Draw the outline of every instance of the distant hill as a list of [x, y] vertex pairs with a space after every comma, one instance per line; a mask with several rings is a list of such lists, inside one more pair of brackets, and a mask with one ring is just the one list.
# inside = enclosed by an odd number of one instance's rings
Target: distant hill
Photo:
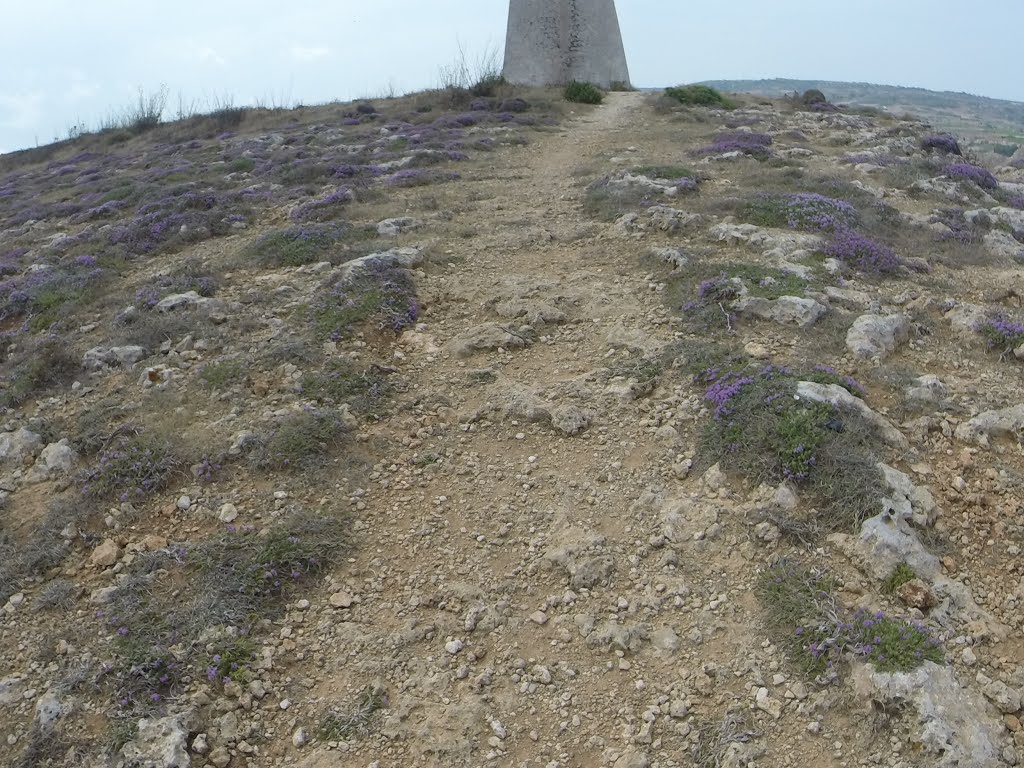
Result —
[[771, 97], [777, 97], [814, 88], [822, 91], [835, 103], [878, 107], [894, 113], [910, 112], [940, 128], [976, 138], [1001, 138], [1024, 144], [1024, 103], [990, 98], [966, 93], [927, 90], [922, 88], [830, 81], [783, 79], [757, 80], [713, 80], [702, 83], [726, 92], [749, 93]]

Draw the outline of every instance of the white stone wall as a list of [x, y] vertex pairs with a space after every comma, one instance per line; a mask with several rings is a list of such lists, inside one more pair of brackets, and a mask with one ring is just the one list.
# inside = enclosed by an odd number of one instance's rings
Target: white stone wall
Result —
[[629, 75], [614, 0], [511, 0], [505, 54], [504, 75], [510, 82], [532, 85], [559, 85], [572, 80], [589, 81], [606, 88], [612, 84], [629, 82]]

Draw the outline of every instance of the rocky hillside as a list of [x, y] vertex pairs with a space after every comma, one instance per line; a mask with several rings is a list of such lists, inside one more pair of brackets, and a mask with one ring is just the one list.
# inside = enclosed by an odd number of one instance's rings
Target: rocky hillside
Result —
[[894, 114], [912, 113], [942, 129], [959, 131], [976, 139], [986, 139], [999, 143], [1024, 144], [1024, 103], [992, 98], [959, 92], [935, 91], [919, 88], [862, 83], [777, 78], [768, 80], [738, 80], [708, 81], [706, 84], [725, 91], [755, 94], [778, 98], [812, 89], [821, 90], [837, 103], [881, 108]]
[[4, 421], [0, 435], [0, 762], [17, 766], [614, 766], [1016, 766], [1021, 746], [1024, 453], [1024, 162], [978, 166], [956, 140], [912, 121], [748, 99], [730, 111], [683, 107], [653, 94], [611, 93], [601, 107], [566, 105], [556, 93], [506, 93], [485, 98], [449, 93], [277, 113], [231, 111], [138, 133], [108, 133], [3, 159], [0, 180]]

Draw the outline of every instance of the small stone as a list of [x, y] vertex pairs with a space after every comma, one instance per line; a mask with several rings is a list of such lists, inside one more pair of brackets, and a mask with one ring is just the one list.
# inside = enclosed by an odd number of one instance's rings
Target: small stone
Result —
[[546, 624], [548, 620], [548, 616], [543, 612], [538, 610], [533, 613], [528, 618], [533, 622], [538, 625], [542, 625]]
[[286, 698], [281, 701], [279, 705], [280, 709], [285, 711], [289, 709], [292, 704], [291, 700]]
[[923, 611], [927, 610], [937, 605], [938, 601], [936, 597], [929, 587], [920, 579], [913, 579], [897, 587], [896, 594], [900, 600], [910, 607], [916, 608]]
[[347, 609], [351, 607], [354, 601], [352, 595], [344, 591], [340, 591], [330, 595], [329, 602], [333, 607]]
[[238, 516], [238, 511], [235, 505], [230, 503], [224, 503], [219, 509], [218, 514], [218, 518], [221, 522], [230, 523], [234, 521]]
[[1011, 688], [1001, 681], [996, 680], [988, 683], [982, 690], [983, 695], [991, 701], [1002, 714], [1011, 714], [1017, 712], [1021, 707], [1021, 696], [1019, 692]]
[[783, 704], [780, 700], [772, 698], [767, 688], [762, 687], [757, 690], [755, 701], [755, 705], [758, 709], [767, 713], [775, 719], [781, 718]]
[[193, 752], [202, 755], [206, 754], [209, 750], [208, 738], [206, 733], [201, 733], [196, 736], [191, 747]]
[[90, 557], [90, 564], [95, 567], [108, 567], [113, 565], [117, 562], [121, 555], [121, 548], [114, 540], [108, 539], [100, 543], [93, 551]]
[[489, 725], [492, 731], [499, 739], [503, 740], [507, 737], [508, 733], [504, 725], [498, 720], [492, 720]]
[[445, 644], [445, 650], [451, 655], [456, 655], [465, 648], [465, 643], [459, 639], [454, 639]]
[[300, 727], [292, 733], [292, 743], [295, 748], [300, 748], [306, 744], [308, 740], [308, 735], [304, 728]]
[[220, 746], [212, 751], [209, 758], [210, 762], [217, 768], [225, 768], [231, 761], [231, 756], [228, 750], [225, 746]]
[[975, 652], [969, 647], [963, 650], [961, 654], [961, 660], [964, 665], [968, 667], [973, 667], [977, 662], [977, 658]]
[[683, 719], [687, 717], [689, 713], [689, 709], [687, 704], [684, 700], [676, 699], [671, 702], [669, 706], [669, 716], [675, 719]]
[[185, 495], [181, 495], [176, 502], [176, 506], [179, 510], [186, 511], [191, 507], [192, 502], [189, 496]]

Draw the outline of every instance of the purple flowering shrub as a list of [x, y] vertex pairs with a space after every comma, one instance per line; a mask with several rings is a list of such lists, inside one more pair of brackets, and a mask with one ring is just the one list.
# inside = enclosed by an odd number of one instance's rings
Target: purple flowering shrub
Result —
[[83, 496], [99, 499], [117, 499], [123, 502], [144, 498], [167, 487], [175, 475], [179, 474], [182, 468], [182, 462], [167, 439], [158, 435], [140, 432], [136, 434], [122, 434], [110, 442], [96, 458], [93, 465], [79, 475], [78, 484]]
[[936, 134], [922, 137], [920, 141], [921, 148], [926, 151], [934, 151], [947, 154], [962, 156], [961, 148], [957, 140], [954, 136], [947, 134]]
[[949, 241], [965, 245], [976, 245], [982, 243], [989, 228], [979, 220], [970, 221], [966, 218], [964, 210], [960, 208], [949, 208], [935, 211], [930, 218], [931, 223], [944, 225], [948, 230], [938, 235], [940, 241]]
[[355, 276], [329, 287], [315, 302], [311, 308], [312, 322], [320, 339], [339, 340], [368, 324], [373, 324], [380, 330], [389, 330], [397, 333], [414, 324], [419, 316], [419, 303], [416, 297], [416, 288], [409, 271], [378, 261], [359, 271]]
[[78, 306], [98, 294], [108, 276], [105, 270], [97, 266], [94, 258], [84, 256], [69, 260], [57, 267], [40, 268], [22, 275], [8, 277], [0, 281], [0, 320], [15, 318], [24, 318], [29, 330], [37, 331], [44, 330], [68, 315]]
[[151, 309], [164, 298], [170, 295], [184, 293], [192, 291], [203, 297], [211, 297], [215, 295], [218, 287], [217, 279], [210, 275], [188, 274], [181, 275], [158, 275], [135, 293], [134, 304], [140, 308]]
[[845, 265], [862, 273], [873, 275], [885, 275], [898, 273], [901, 263], [899, 257], [887, 246], [848, 228], [841, 228], [834, 232], [831, 240], [825, 247], [823, 252], [825, 256], [836, 259]]
[[709, 464], [717, 462], [727, 471], [739, 471], [751, 484], [790, 482], [801, 487], [818, 502], [820, 515], [810, 523], [816, 531], [852, 527], [876, 511], [880, 500], [873, 435], [857, 418], [825, 404], [806, 401], [795, 396], [797, 381], [837, 384], [856, 394], [863, 391], [859, 384], [824, 365], [802, 370], [770, 365], [756, 369], [741, 363], [707, 368], [695, 374], [697, 383], [704, 387], [704, 396], [712, 415], [701, 437], [701, 453]]
[[412, 187], [425, 186], [457, 180], [462, 177], [456, 172], [450, 172], [433, 169], [408, 168], [389, 175], [384, 178], [384, 183], [393, 187]]
[[975, 184], [983, 190], [996, 190], [998, 187], [998, 181], [990, 171], [982, 167], [964, 162], [951, 164], [945, 167], [945, 174], [955, 180], [962, 180], [971, 182]]
[[810, 569], [795, 561], [783, 560], [765, 571], [758, 580], [756, 594], [765, 612], [767, 622], [777, 642], [787, 650], [791, 660], [810, 674], [834, 678], [839, 674], [844, 656], [859, 659], [881, 671], [909, 672], [927, 661], [944, 665], [945, 656], [941, 643], [922, 625], [886, 615], [883, 611], [869, 612], [861, 608], [851, 614], [839, 604], [835, 596], [839, 583], [827, 572]]
[[1024, 345], [1024, 323], [1016, 321], [1003, 314], [998, 314], [981, 321], [976, 327], [977, 332], [981, 334], [985, 340], [989, 349], [997, 352], [1004, 357], [1012, 355], [1014, 351]]
[[814, 232], [832, 232], [838, 229], [851, 227], [858, 221], [858, 213], [855, 207], [848, 201], [815, 193], [796, 193], [787, 195], [759, 194], [746, 203], [741, 213], [745, 221], [761, 226], [770, 227], [783, 227]]
[[344, 208], [356, 198], [353, 192], [349, 187], [340, 187], [335, 190], [323, 196], [301, 203], [292, 209], [289, 216], [292, 221], [299, 222], [320, 222], [327, 221], [337, 218], [342, 212]]
[[345, 222], [334, 221], [327, 223], [301, 224], [271, 231], [261, 236], [246, 251], [246, 255], [252, 257], [260, 266], [279, 267], [295, 267], [322, 261], [336, 261], [345, 257], [346, 243], [369, 239], [377, 235], [374, 229], [356, 227]]
[[771, 156], [772, 137], [766, 134], [739, 131], [735, 132], [723, 132], [715, 136], [711, 144], [690, 151], [691, 156], [698, 157], [738, 152], [762, 160]]

